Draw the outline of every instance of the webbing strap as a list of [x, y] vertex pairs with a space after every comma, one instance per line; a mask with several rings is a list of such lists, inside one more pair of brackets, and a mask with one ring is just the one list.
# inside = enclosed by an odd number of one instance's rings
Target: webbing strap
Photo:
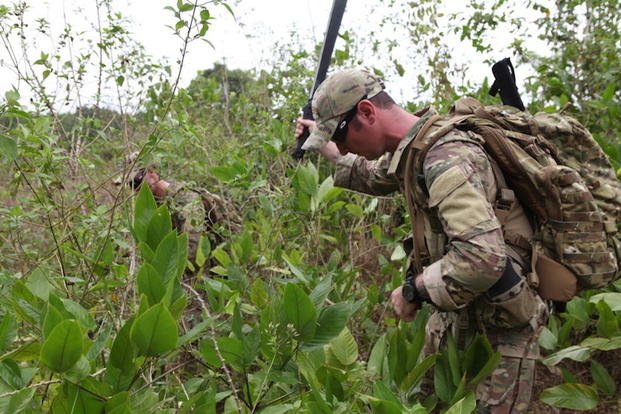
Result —
[[411, 254], [417, 275], [422, 273], [423, 268], [422, 261], [422, 257], [426, 249], [424, 241], [424, 229], [420, 227], [423, 223], [422, 214], [416, 204], [415, 200], [412, 175], [414, 171], [413, 165], [415, 156], [417, 152], [417, 148], [413, 146], [416, 142], [423, 139], [433, 124], [442, 117], [438, 115], [434, 115], [424, 124], [410, 146], [406, 159], [404, 178], [404, 190], [413, 233], [413, 250]]

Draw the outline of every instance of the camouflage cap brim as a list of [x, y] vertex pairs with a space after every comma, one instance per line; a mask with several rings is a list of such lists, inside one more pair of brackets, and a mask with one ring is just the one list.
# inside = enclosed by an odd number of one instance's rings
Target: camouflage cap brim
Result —
[[302, 147], [303, 150], [317, 150], [324, 146], [331, 138], [334, 134], [335, 131], [338, 124], [338, 116], [333, 118], [329, 119], [322, 122], [317, 122], [315, 127], [313, 131], [306, 140]]

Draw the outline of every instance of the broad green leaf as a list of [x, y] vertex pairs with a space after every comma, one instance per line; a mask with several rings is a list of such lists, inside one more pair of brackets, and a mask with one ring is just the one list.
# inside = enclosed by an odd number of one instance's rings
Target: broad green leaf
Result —
[[[453, 383], [456, 386], [458, 386], [462, 380], [462, 373], [460, 365], [461, 365], [456, 343], [453, 336], [451, 332], [447, 332], [447, 346], [446, 350], [451, 374]], [[474, 371], [469, 373], [471, 377], [475, 375]]]
[[446, 353], [442, 353], [437, 359], [434, 368], [434, 388], [437, 396], [442, 402], [448, 403], [452, 399], [456, 389], [455, 385], [453, 383], [450, 368], [448, 365], [448, 358]]
[[409, 391], [419, 380], [423, 378], [424, 374], [435, 364], [437, 357], [436, 353], [428, 356], [418, 363], [407, 375], [402, 381], [400, 385], [400, 389], [405, 392]]
[[538, 342], [541, 347], [549, 351], [555, 349], [558, 341], [556, 336], [546, 327], [544, 327], [539, 335]]
[[306, 274], [290, 259], [285, 255], [283, 255], [283, 258], [287, 264], [292, 273], [302, 282], [307, 286], [310, 282]]
[[222, 337], [217, 339], [218, 347], [222, 356], [225, 361], [235, 367], [242, 367], [244, 358], [242, 342], [239, 339], [231, 337]]
[[20, 368], [15, 361], [8, 359], [0, 362], [0, 390], [5, 390], [4, 386], [8, 386], [10, 390], [16, 390], [24, 387], [25, 385]]
[[155, 254], [154, 250], [150, 248], [148, 244], [145, 242], [139, 242], [137, 246], [144, 260], [150, 262], [154, 259], [155, 255]]
[[300, 336], [301, 340], [306, 341], [312, 339], [316, 330], [317, 317], [315, 308], [307, 294], [296, 284], [290, 283], [285, 286], [284, 298], [282, 306], [287, 321], [292, 324]]
[[318, 190], [318, 173], [315, 167], [312, 163], [308, 163], [306, 166], [300, 165], [297, 170], [293, 182], [294, 186], [301, 191], [309, 196], [315, 195]]
[[323, 202], [325, 197], [330, 191], [333, 187], [333, 180], [332, 176], [328, 176], [321, 184], [319, 187], [317, 192], [315, 196], [316, 202], [318, 206]]
[[42, 267], [38, 267], [33, 271], [29, 275], [25, 284], [28, 289], [37, 297], [44, 301], [48, 301], [50, 293], [54, 291], [54, 288], [48, 280], [46, 276], [46, 272]]
[[55, 327], [61, 322], [66, 319], [57, 308], [52, 305], [48, 303], [44, 319], [42, 328], [43, 338], [47, 338], [53, 329]]
[[17, 325], [15, 319], [11, 313], [7, 312], [0, 320], [0, 354], [4, 352], [12, 342], [15, 338]]
[[6, 354], [0, 356], [0, 361], [8, 359], [12, 359], [16, 361], [33, 361], [31, 360], [36, 359], [40, 356], [41, 348], [41, 344], [38, 342], [31, 342], [25, 344], [14, 350]]
[[233, 248], [238, 258], [240, 263], [245, 263], [252, 259], [254, 247], [254, 243], [249, 231], [245, 231], [238, 237], [233, 244]]
[[194, 5], [191, 3], [183, 3], [179, 5], [179, 11], [184, 12], [186, 12], [194, 9]]
[[[86, 309], [76, 302], [66, 298], [60, 298], [63, 307], [66, 311], [69, 318], [75, 318], [78, 323], [80, 324], [81, 328], [90, 330], [95, 328], [96, 324], [93, 318], [90, 314]], [[50, 302], [54, 296], [52, 293], [50, 296]]]
[[111, 397], [105, 404], [106, 414], [131, 414], [132, 412], [130, 405], [130, 397], [129, 392], [123, 391]]
[[399, 400], [387, 386], [382, 382], [375, 382], [373, 386], [373, 398], [369, 398], [373, 413], [382, 414], [396, 414], [405, 412], [405, 408]]
[[383, 372], [383, 368], [386, 355], [386, 334], [383, 334], [377, 341], [374, 345], [370, 353], [369, 358], [367, 364], [367, 371], [372, 375], [380, 376]]
[[585, 347], [592, 348], [604, 351], [608, 351], [621, 348], [621, 336], [617, 336], [612, 338], [588, 337], [579, 344], [581, 347]]
[[563, 349], [543, 359], [543, 363], [547, 365], [553, 366], [557, 364], [562, 360], [566, 358], [576, 361], [581, 362], [586, 361], [590, 357], [591, 349], [580, 346], [575, 345]]
[[176, 279], [178, 262], [178, 242], [176, 233], [172, 230], [161, 242], [157, 247], [154, 260], [151, 263], [160, 275], [162, 284], [167, 287], [171, 279]]
[[346, 303], [338, 303], [327, 307], [322, 310], [317, 321], [317, 326], [314, 337], [305, 343], [305, 347], [310, 347], [308, 348], [324, 345], [337, 336], [344, 328], [352, 312], [351, 306]]
[[34, 394], [36, 390], [35, 388], [25, 388], [12, 395], [0, 398], [0, 412], [10, 414], [17, 414], [23, 412], [37, 412], [32, 406], [31, 408], [32, 411], [26, 411], [29, 405], [31, 405], [33, 400]]
[[82, 354], [83, 348], [83, 342], [82, 333], [78, 324], [75, 320], [68, 319], [61, 322], [54, 327], [43, 344], [41, 350], [40, 361], [54, 371], [59, 372], [64, 372], [73, 366], [79, 359]]
[[211, 252], [211, 244], [209, 238], [201, 234], [199, 241], [195, 259], [197, 266], [202, 267], [210, 256]]
[[619, 328], [617, 320], [613, 312], [606, 302], [602, 300], [596, 304], [596, 308], [598, 312], [599, 317], [597, 323], [597, 330], [598, 334], [602, 336], [609, 337], [613, 336], [619, 332]]
[[98, 388], [91, 390], [82, 383], [78, 386], [67, 382], [63, 384], [62, 393], [56, 396], [51, 411], [53, 413], [92, 414], [103, 414], [104, 410], [104, 402], [96, 396]]
[[136, 237], [139, 242], [147, 242], [147, 233], [151, 219], [157, 208], [157, 205], [149, 187], [146, 185], [141, 186], [136, 199], [134, 218], [134, 232]]
[[63, 373], [63, 377], [70, 381], [75, 383], [79, 383], [88, 377], [90, 373], [90, 365], [88, 360], [85, 355], [81, 355], [77, 362], [73, 366]]
[[150, 307], [160, 302], [164, 296], [166, 288], [163, 283], [161, 274], [149, 263], [144, 263], [138, 272], [137, 277], [137, 285], [139, 294], [143, 294], [147, 297]]
[[391, 332], [389, 336], [389, 342], [388, 357], [389, 369], [392, 380], [397, 384], [400, 384], [407, 374], [407, 369], [406, 365], [407, 357], [407, 342], [404, 334], [401, 329], [396, 329]]
[[449, 408], [444, 414], [468, 414], [473, 412], [476, 408], [476, 400], [474, 394], [471, 392]]
[[402, 245], [398, 244], [391, 255], [390, 260], [393, 261], [399, 261], [403, 259], [407, 256]]
[[187, 233], [183, 233], [177, 236], [177, 267], [176, 278], [180, 280], [187, 266], [188, 260], [188, 255], [189, 237]]
[[252, 329], [242, 337], [242, 358], [243, 366], [246, 368], [250, 367], [254, 362], [260, 351], [261, 340], [261, 336], [260, 327], [256, 324]]
[[341, 331], [340, 335], [335, 338], [330, 342], [330, 346], [334, 355], [340, 363], [346, 366], [353, 364], [358, 358], [358, 346], [355, 339], [348, 329], [346, 328]]
[[18, 153], [18, 149], [17, 144], [14, 139], [10, 137], [0, 133], [0, 154], [9, 162], [11, 162], [17, 158]]
[[162, 302], [145, 311], [144, 313], [137, 317], [131, 328], [130, 337], [132, 343], [136, 345], [139, 355], [152, 356], [157, 356], [162, 354], [175, 348], [178, 337], [178, 329], [175, 321], [171, 315], [168, 309]]
[[594, 295], [590, 297], [589, 302], [596, 304], [602, 300], [614, 311], [621, 311], [621, 293], [615, 292], [605, 292], [607, 293], [602, 293]]
[[216, 368], [221, 368], [222, 362], [216, 351], [216, 344], [214, 344], [212, 338], [208, 338], [201, 341], [199, 348], [200, 353], [204, 361], [212, 366]]
[[242, 339], [243, 336], [242, 331], [242, 325], [243, 323], [241, 315], [240, 308], [239, 304], [237, 304], [234, 309], [231, 321], [231, 330], [235, 336], [239, 339]]
[[595, 408], [599, 401], [597, 393], [595, 389], [589, 386], [582, 384], [564, 384], [546, 389], [540, 394], [540, 399], [545, 403], [555, 407], [572, 409], [577, 410], [589, 410]]
[[463, 371], [471, 378], [479, 373], [488, 361], [493, 353], [493, 349], [487, 338], [488, 337], [478, 334], [465, 351], [463, 359]]
[[591, 363], [591, 374], [597, 388], [597, 389], [601, 391], [608, 396], [612, 396], [616, 393], [617, 387], [616, 383], [605, 367], [596, 361], [592, 360]]
[[233, 167], [229, 166], [217, 166], [210, 169], [211, 174], [220, 181], [226, 184], [233, 181], [237, 178], [237, 171]]
[[403, 405], [395, 403], [391, 401], [372, 399], [368, 402], [370, 402], [372, 410], [372, 413], [377, 414], [403, 414]]
[[230, 257], [226, 251], [220, 248], [218, 248], [212, 252], [213, 257], [217, 260], [219, 264], [226, 268], [227, 267], [232, 263], [232, 261]]
[[259, 308], [263, 308], [268, 305], [270, 300], [268, 292], [264, 281], [260, 278], [256, 278], [253, 282], [250, 289], [250, 299], [251, 303]]
[[172, 224], [170, 215], [165, 204], [164, 204], [155, 210], [147, 227], [147, 243], [154, 251], [158, 248], [163, 239], [169, 235], [172, 231]]
[[345, 207], [348, 212], [353, 216], [357, 218], [362, 218], [364, 215], [364, 211], [360, 205], [348, 203]]
[[582, 297], [575, 297], [567, 303], [566, 310], [571, 316], [575, 318], [579, 321], [583, 323], [588, 323], [590, 319], [589, 310], [588, 308], [593, 306]]

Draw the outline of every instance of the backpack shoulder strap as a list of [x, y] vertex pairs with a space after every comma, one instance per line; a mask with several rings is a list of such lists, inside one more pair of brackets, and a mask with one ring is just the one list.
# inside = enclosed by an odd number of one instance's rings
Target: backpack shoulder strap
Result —
[[413, 242], [412, 258], [417, 274], [421, 273], [423, 269], [423, 257], [428, 256], [424, 238], [424, 226], [422, 213], [416, 202], [413, 176], [414, 172], [414, 159], [418, 151], [415, 145], [420, 138], [425, 136], [433, 124], [443, 118], [438, 115], [434, 115], [425, 123], [409, 147], [406, 159], [404, 178], [404, 191], [412, 228]]

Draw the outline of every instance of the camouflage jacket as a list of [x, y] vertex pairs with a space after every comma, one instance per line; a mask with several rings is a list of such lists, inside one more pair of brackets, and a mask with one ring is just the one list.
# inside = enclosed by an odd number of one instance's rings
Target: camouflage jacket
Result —
[[[455, 129], [442, 138], [429, 149], [423, 165], [422, 183], [414, 183], [425, 186], [428, 197], [422, 201], [425, 226], [425, 242], [431, 258], [430, 263], [423, 271], [424, 284], [434, 305], [441, 311], [456, 311], [467, 308], [474, 308], [478, 325], [511, 328], [531, 324], [543, 312], [543, 304], [524, 281], [499, 302], [486, 297], [485, 293], [499, 278], [504, 270], [507, 258], [507, 251], [500, 223], [494, 212], [493, 205], [496, 199], [497, 186], [494, 172], [476, 134]], [[334, 185], [373, 195], [386, 195], [403, 189], [405, 160], [409, 145], [426, 121], [437, 112], [430, 108], [416, 113], [420, 118], [402, 141], [394, 153], [388, 153], [376, 161], [370, 161], [354, 155], [347, 155], [338, 162]], [[506, 305], [520, 296], [527, 296], [517, 300], [521, 303]], [[523, 210], [519, 206], [521, 216], [526, 220]]]
[[194, 264], [199, 241], [202, 235], [208, 237], [212, 243], [218, 243], [222, 241], [223, 233], [228, 230], [235, 231], [239, 229], [239, 220], [234, 208], [227, 204], [223, 198], [204, 189], [192, 187], [182, 182], [171, 181], [167, 191], [165, 201], [170, 212], [173, 228], [188, 235], [188, 259]]

